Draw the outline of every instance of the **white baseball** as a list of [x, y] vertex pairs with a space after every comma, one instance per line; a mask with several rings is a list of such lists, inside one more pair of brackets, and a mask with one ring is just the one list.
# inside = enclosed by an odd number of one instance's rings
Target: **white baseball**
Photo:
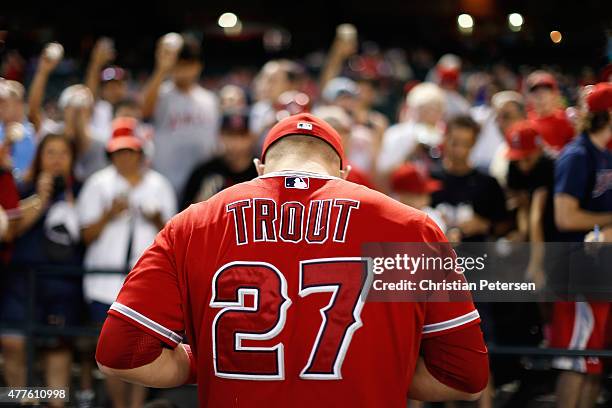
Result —
[[183, 38], [180, 34], [173, 32], [167, 34], [162, 37], [162, 43], [164, 47], [174, 50], [178, 50], [179, 49], [183, 46], [183, 42], [184, 42]]
[[336, 30], [336, 33], [338, 37], [343, 39], [346, 40], [352, 40], [356, 38], [357, 36], [357, 30], [355, 26], [351, 24], [347, 23], [338, 26]]
[[50, 59], [55, 61], [59, 60], [63, 57], [64, 53], [64, 49], [62, 45], [56, 42], [53, 42], [46, 45], [44, 52], [46, 57]]

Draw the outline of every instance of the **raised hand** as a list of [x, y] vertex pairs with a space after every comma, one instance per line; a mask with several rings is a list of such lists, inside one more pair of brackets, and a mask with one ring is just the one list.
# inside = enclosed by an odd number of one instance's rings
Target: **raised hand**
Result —
[[64, 50], [61, 44], [54, 42], [47, 44], [40, 57], [39, 61], [38, 70], [43, 72], [48, 73], [52, 72], [63, 58]]
[[91, 58], [91, 63], [98, 67], [101, 67], [108, 64], [115, 59], [116, 55], [112, 40], [106, 37], [103, 37], [97, 40], [92, 51]]
[[168, 41], [168, 34], [159, 40], [157, 44], [156, 53], [156, 69], [164, 73], [168, 73], [175, 65], [178, 58], [178, 54], [180, 50], [180, 47], [177, 47], [173, 44]]

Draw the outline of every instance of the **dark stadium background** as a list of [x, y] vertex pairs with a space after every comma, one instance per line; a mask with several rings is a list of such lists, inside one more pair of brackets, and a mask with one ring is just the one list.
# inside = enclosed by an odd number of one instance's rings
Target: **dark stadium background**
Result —
[[[66, 46], [68, 56], [79, 57], [86, 55], [96, 37], [106, 35], [115, 39], [120, 64], [133, 69], [146, 69], [152, 65], [155, 40], [165, 32], [189, 30], [202, 34], [209, 73], [234, 65], [259, 65], [273, 56], [301, 56], [311, 51], [327, 48], [333, 38], [336, 24], [349, 21], [358, 27], [360, 38], [373, 41], [385, 47], [395, 46], [410, 49], [424, 47], [437, 53], [454, 52], [467, 57], [474, 63], [530, 61], [534, 65], [542, 63], [562, 66], [567, 69], [578, 69], [583, 65], [604, 66], [608, 51], [605, 31], [612, 29], [612, 2], [601, 0], [565, 1], [551, 0], [438, 0], [434, 1], [366, 0], [308, 1], [253, 0], [249, 1], [227, 0], [198, 1], [188, 0], [136, 2], [108, 0], [99, 2], [71, 1], [62, 2], [6, 1], [0, 8], [0, 30], [5, 30], [5, 49], [18, 48], [26, 55], [38, 54], [44, 42], [57, 40]], [[262, 46], [261, 35], [269, 27], [283, 27], [292, 34], [291, 48], [278, 53], [266, 53]], [[218, 16], [227, 10], [236, 13], [244, 24], [243, 36], [229, 40], [216, 24]], [[471, 14], [476, 22], [473, 34], [466, 37], [457, 32], [456, 15], [464, 12]], [[511, 33], [506, 22], [507, 14], [518, 11], [526, 18], [523, 30], [518, 33]], [[548, 35], [553, 29], [561, 31], [564, 39], [560, 44], [553, 44]]]

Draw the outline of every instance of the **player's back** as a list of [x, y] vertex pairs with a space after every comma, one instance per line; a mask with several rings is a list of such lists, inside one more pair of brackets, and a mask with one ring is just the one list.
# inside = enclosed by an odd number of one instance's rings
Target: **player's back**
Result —
[[204, 203], [197, 204], [179, 216], [184, 242], [175, 243], [179, 279], [183, 279], [186, 327], [198, 361], [198, 380], [202, 405], [212, 407], [238, 406], [293, 407], [329, 406], [404, 407], [417, 359], [422, 330], [431, 320], [440, 325], [440, 315], [431, 314], [424, 303], [385, 303], [363, 302], [370, 284], [366, 258], [361, 258], [362, 244], [368, 242], [415, 242], [444, 240], [426, 215], [367, 188], [335, 178], [307, 173], [284, 172], [267, 175], [225, 190]]

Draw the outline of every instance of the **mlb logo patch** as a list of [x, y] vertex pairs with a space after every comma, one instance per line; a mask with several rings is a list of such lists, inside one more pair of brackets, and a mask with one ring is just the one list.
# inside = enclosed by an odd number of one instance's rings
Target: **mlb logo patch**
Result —
[[285, 188], [302, 189], [308, 189], [309, 187], [309, 180], [308, 178], [300, 177], [286, 177], [285, 180]]
[[311, 123], [305, 122], [298, 122], [297, 125], [297, 129], [311, 130], [313, 129], [313, 125]]

